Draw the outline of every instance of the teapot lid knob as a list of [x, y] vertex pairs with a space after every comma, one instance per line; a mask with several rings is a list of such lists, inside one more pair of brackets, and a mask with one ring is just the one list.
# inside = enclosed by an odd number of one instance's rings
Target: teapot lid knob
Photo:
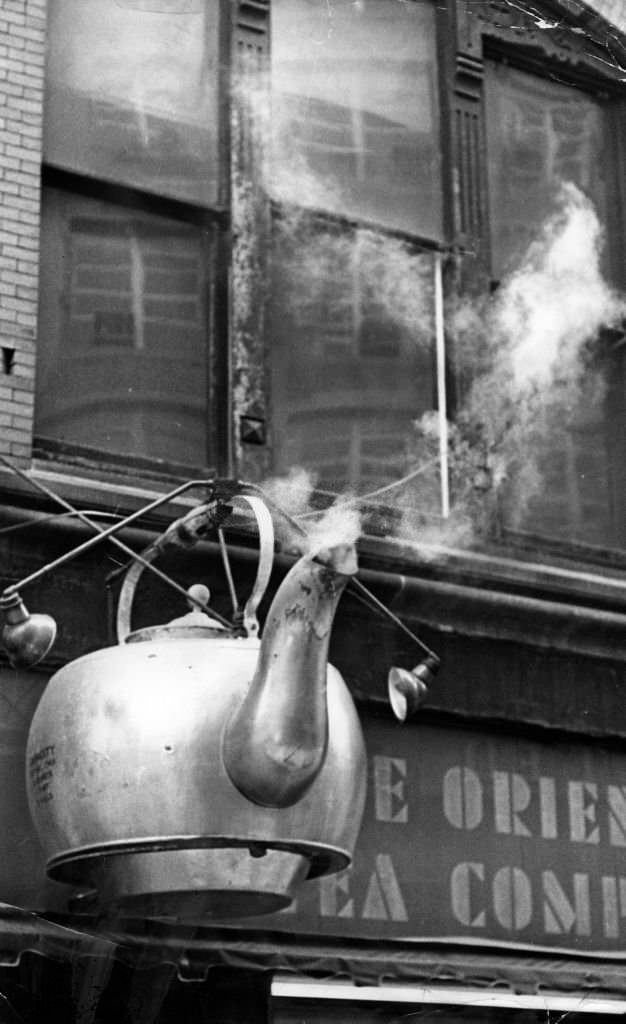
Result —
[[213, 629], [224, 630], [225, 628], [223, 624], [210, 616], [198, 606], [207, 607], [210, 599], [210, 589], [202, 583], [196, 583], [187, 588], [188, 604], [191, 610], [184, 615], [171, 620], [167, 625], [207, 626]]
[[197, 608], [198, 605], [207, 606], [210, 600], [210, 590], [206, 585], [199, 583], [195, 583], [187, 588], [188, 600], [189, 607], [193, 610]]

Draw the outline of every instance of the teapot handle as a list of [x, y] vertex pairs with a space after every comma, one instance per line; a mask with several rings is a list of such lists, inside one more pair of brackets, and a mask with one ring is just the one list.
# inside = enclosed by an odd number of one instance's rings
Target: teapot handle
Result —
[[[267, 588], [272, 570], [274, 551], [274, 529], [271, 514], [265, 502], [253, 495], [237, 494], [229, 498], [229, 504], [242, 501], [248, 504], [255, 517], [259, 534], [259, 557], [256, 576], [252, 590], [243, 610], [243, 626], [247, 636], [254, 637], [258, 636], [259, 626], [256, 612]], [[126, 573], [120, 591], [117, 610], [116, 629], [118, 643], [123, 644], [131, 631], [132, 605], [137, 584], [147, 562], [151, 564], [163, 548], [164, 537], [175, 538], [178, 521], [173, 524], [141, 553], [142, 562], [134, 562]], [[195, 544], [199, 538], [199, 530], [185, 530], [186, 546]], [[213, 506], [203, 506], [201, 510], [195, 509], [192, 514], [202, 513], [212, 522]]]
[[241, 494], [231, 499], [231, 503], [238, 500], [246, 502], [252, 510], [256, 519], [259, 535], [259, 556], [255, 581], [252, 590], [243, 610], [243, 625], [247, 636], [258, 636], [259, 626], [256, 612], [268, 586], [273, 564], [275, 539], [272, 516], [266, 504], [257, 496]]

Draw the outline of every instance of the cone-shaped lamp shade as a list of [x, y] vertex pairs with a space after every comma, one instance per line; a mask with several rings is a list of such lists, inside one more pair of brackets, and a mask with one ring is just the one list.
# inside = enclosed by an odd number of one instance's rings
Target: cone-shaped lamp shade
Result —
[[395, 667], [391, 668], [388, 675], [388, 690], [389, 698], [393, 712], [399, 720], [404, 721], [413, 716], [425, 699], [428, 693], [428, 685], [433, 679], [439, 667], [439, 660], [434, 656], [430, 655], [412, 670]]
[[15, 667], [31, 667], [39, 663], [47, 654], [53, 645], [56, 635], [56, 623], [51, 616], [44, 614], [29, 614], [19, 595], [16, 593], [1, 599], [0, 604], [4, 612], [5, 622], [1, 632], [2, 644], [8, 655], [11, 664]]

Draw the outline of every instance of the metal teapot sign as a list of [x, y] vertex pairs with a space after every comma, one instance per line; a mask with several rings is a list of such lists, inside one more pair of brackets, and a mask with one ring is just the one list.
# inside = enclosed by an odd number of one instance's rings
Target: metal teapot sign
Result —
[[[356, 535], [312, 536], [255, 485], [231, 480], [189, 480], [105, 529], [1, 455], [0, 462], [89, 527], [95, 535], [8, 587], [0, 594], [1, 642], [13, 667], [29, 668], [42, 661], [55, 641], [56, 623], [48, 614], [29, 614], [19, 591], [106, 539], [132, 559], [120, 591], [117, 620], [118, 644], [73, 660], [51, 677], [33, 717], [27, 747], [28, 802], [52, 878], [91, 889], [99, 906], [115, 906], [121, 913], [189, 921], [270, 913], [289, 906], [300, 883], [309, 878], [335, 873], [350, 865], [363, 814], [366, 785], [365, 749], [358, 716], [344, 680], [326, 660], [336, 606], [347, 584], [358, 590], [360, 598], [410, 636], [426, 657], [414, 669], [391, 668], [388, 681], [390, 704], [402, 721], [416, 712], [439, 665], [437, 656], [357, 579]], [[208, 607], [208, 588], [196, 584], [186, 592], [152, 563], [170, 545], [188, 547], [217, 528], [231, 593], [235, 597], [222, 527], [238, 501], [253, 511], [259, 531], [259, 557], [255, 583], [241, 616], [235, 599], [233, 624]], [[137, 582], [147, 568], [184, 595], [194, 610], [168, 624], [131, 631], [131, 613]], [[118, 536], [123, 529], [192, 489], [201, 489], [208, 497], [176, 521], [142, 553], [130, 549]], [[272, 508], [302, 539], [303, 554], [284, 579], [268, 611], [261, 641], [256, 613], [270, 578], [274, 552]]]
[[339, 672], [326, 662], [333, 617], [344, 587], [357, 570], [355, 547], [343, 543], [301, 558], [286, 576], [269, 609], [261, 641], [255, 611], [268, 582], [274, 547], [272, 520], [265, 504], [256, 496], [240, 496], [252, 509], [259, 525], [260, 555], [256, 582], [243, 614], [243, 630], [229, 629], [199, 610], [166, 626], [128, 631], [134, 587], [143, 568], [161, 549], [157, 541], [130, 570], [121, 589], [118, 617], [119, 644], [76, 659], [52, 676], [33, 718], [27, 749], [29, 800], [32, 816], [48, 857], [48, 874], [58, 880], [96, 888], [100, 903], [117, 905], [124, 913], [192, 919], [268, 913], [289, 905], [300, 881], [339, 870], [350, 864], [363, 813], [366, 779], [363, 737], [354, 705]]

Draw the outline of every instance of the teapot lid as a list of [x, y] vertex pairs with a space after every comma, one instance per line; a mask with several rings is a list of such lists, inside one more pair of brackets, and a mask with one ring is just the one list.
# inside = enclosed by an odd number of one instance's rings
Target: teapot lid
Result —
[[187, 638], [200, 639], [216, 639], [234, 637], [236, 632], [227, 629], [207, 616], [207, 624], [199, 624], [191, 622], [183, 623], [186, 616], [172, 623], [145, 627], [134, 631], [127, 635], [124, 642], [129, 643], [158, 640], [171, 640]]
[[165, 624], [145, 627], [129, 633], [125, 638], [125, 643], [133, 643], [154, 640], [163, 640], [185, 638], [205, 639], [210, 638], [223, 638], [234, 635], [234, 631], [229, 629], [216, 619], [200, 609], [199, 605], [207, 606], [210, 599], [210, 593], [209, 588], [201, 584], [195, 584], [188, 588], [189, 602], [191, 610], [184, 615], [176, 618]]

